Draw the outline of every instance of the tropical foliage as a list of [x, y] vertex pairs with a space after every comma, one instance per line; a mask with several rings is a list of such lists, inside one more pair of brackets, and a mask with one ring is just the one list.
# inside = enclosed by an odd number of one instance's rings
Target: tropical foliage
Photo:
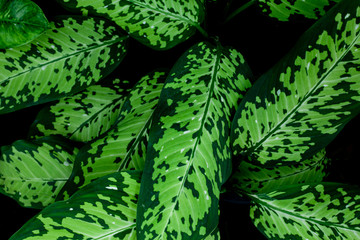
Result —
[[[0, 0], [0, 112], [4, 116], [27, 109], [38, 110], [25, 138], [1, 147], [0, 164], [0, 192], [14, 199], [23, 207], [39, 209], [38, 213], [11, 235], [10, 240], [31, 239], [195, 239], [218, 239], [227, 237], [219, 219], [221, 198], [226, 194], [234, 194], [251, 209], [248, 214], [254, 226], [268, 239], [360, 239], [360, 187], [355, 185], [327, 181], [331, 160], [327, 155], [328, 146], [340, 132], [360, 111], [360, 0], [251, 0], [234, 9], [235, 1], [180, 0], [123, 0], [60, 0], [52, 3], [69, 15], [56, 16], [46, 15], [36, 3], [29, 0]], [[222, 42], [224, 38], [209, 26], [215, 22], [223, 28], [251, 7], [255, 7], [266, 18], [276, 23], [285, 22], [290, 26], [301, 19], [311, 24], [288, 53], [265, 72], [254, 72], [241, 51]], [[147, 66], [140, 64], [146, 53], [135, 56], [139, 63], [129, 67], [132, 74], [128, 80], [117, 75], [127, 54], [131, 55], [133, 42], [153, 54], [171, 52], [192, 40], [197, 39], [170, 64], [171, 69], [153, 68], [136, 80], [137, 72], [144, 72]], [[216, 18], [210, 8], [214, 8], [225, 15], [214, 21], [209, 19]], [[153, 56], [151, 61], [161, 61]], [[238, 37], [233, 31], [232, 38]]]

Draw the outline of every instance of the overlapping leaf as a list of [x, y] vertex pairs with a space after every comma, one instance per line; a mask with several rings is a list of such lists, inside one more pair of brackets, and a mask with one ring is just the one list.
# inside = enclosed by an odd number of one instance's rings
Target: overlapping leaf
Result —
[[8, 112], [36, 104], [50, 101], [82, 90], [103, 77], [115, 68], [122, 59], [126, 51], [125, 44], [127, 37], [118, 35], [118, 29], [102, 19], [75, 17], [65, 17], [58, 20], [52, 27], [39, 37], [30, 43], [14, 48], [5, 50], [0, 52], [0, 113]]
[[234, 153], [238, 156], [243, 155], [248, 156], [252, 163], [269, 165], [280, 164], [288, 164], [310, 158], [329, 143], [349, 120], [360, 111], [360, 86], [359, 76], [360, 60], [360, 0], [344, 0], [335, 7], [302, 36], [295, 48], [280, 62], [257, 81], [241, 103], [232, 126], [232, 136]]
[[204, 7], [202, 1], [198, 0], [159, 0], [155, 1], [149, 0], [129, 0], [115, 1], [95, 0], [91, 1], [85, 0], [57, 0], [64, 6], [71, 9], [86, 10], [91, 14], [95, 14], [103, 16], [112, 20], [130, 34], [134, 38], [146, 45], [158, 49], [168, 49], [187, 39], [194, 34], [196, 30], [200, 25], [204, 18]]
[[4, 49], [24, 44], [31, 41], [37, 37], [42, 33], [49, 28], [49, 24], [47, 19], [40, 7], [33, 2], [29, 0], [0, 0], [0, 49]]
[[59, 194], [58, 199], [66, 199], [79, 189], [98, 178], [117, 171], [128, 169], [143, 170], [149, 129], [154, 109], [157, 104], [160, 93], [166, 76], [165, 72], [154, 71], [141, 79], [134, 87], [131, 91], [120, 112], [119, 120], [115, 127], [104, 136], [88, 144], [81, 149], [77, 157], [73, 172], [66, 184]]
[[[32, 125], [29, 135], [33, 137], [56, 135], [61, 135], [76, 141], [87, 142], [99, 136], [108, 130], [114, 124], [118, 117], [121, 107], [125, 100], [130, 82], [113, 79], [114, 86], [110, 87], [98, 85], [94, 85], [89, 87], [85, 90], [73, 96], [61, 99], [56, 103], [45, 107], [39, 112], [35, 121]], [[119, 84], [121, 87], [117, 88]]]
[[55, 240], [66, 239], [87, 239], [98, 240], [102, 239], [131, 240], [136, 240], [135, 224], [136, 210], [136, 204], [140, 186], [140, 172], [134, 172], [130, 171], [116, 173], [103, 177], [77, 192], [69, 200], [57, 202], [44, 209], [36, 216], [29, 221], [17, 232], [9, 239], [14, 240], [18, 240], [22, 239], [31, 240], [47, 240], [51, 239]]
[[296, 14], [299, 14], [311, 19], [316, 19], [326, 14], [326, 7], [328, 7], [335, 2], [339, 2], [342, 0], [282, 0], [259, 0], [259, 5], [265, 13], [269, 14], [269, 16], [276, 18], [281, 21], [288, 21], [290, 17]]
[[15, 142], [9, 146], [4, 146], [1, 148], [2, 154], [0, 161], [0, 191], [5, 194], [15, 199], [20, 204], [25, 207], [42, 208], [54, 202], [57, 195], [68, 179], [72, 171], [75, 157], [78, 150], [68, 144], [57, 138], [47, 137], [29, 142], [31, 141], [20, 140]]
[[322, 184], [302, 185], [292, 185], [267, 194], [251, 195], [254, 203], [250, 211], [250, 215], [255, 225], [269, 240], [288, 239], [334, 240], [355, 239], [360, 239], [360, 221], [359, 217], [360, 211], [360, 189], [356, 186], [333, 183], [320, 183]]
[[250, 87], [249, 70], [240, 53], [233, 49], [225, 49], [220, 46], [215, 47], [208, 43], [199, 43], [186, 52], [178, 61], [167, 78], [165, 85], [160, 97], [159, 104], [154, 114], [154, 119], [150, 131], [148, 148], [139, 199], [137, 219], [137, 227], [138, 239], [200, 239], [205, 237], [218, 226], [218, 203], [221, 186], [228, 177], [231, 170], [231, 155], [228, 136], [231, 117], [242, 94]]
[[293, 165], [278, 166], [276, 167], [268, 168], [256, 166], [246, 161], [242, 161], [233, 174], [231, 180], [232, 190], [234, 190], [240, 194], [245, 192], [252, 193], [264, 193], [275, 190], [281, 186], [304, 183], [308, 183], [321, 182], [326, 175], [326, 168], [329, 163], [329, 159], [325, 155], [325, 150], [322, 150], [312, 158], [307, 160], [302, 161]]

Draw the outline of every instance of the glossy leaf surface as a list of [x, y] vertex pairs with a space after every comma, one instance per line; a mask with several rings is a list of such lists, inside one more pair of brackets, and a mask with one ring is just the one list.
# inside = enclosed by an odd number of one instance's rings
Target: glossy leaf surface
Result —
[[156, 49], [168, 49], [187, 39], [195, 33], [196, 29], [204, 19], [204, 10], [203, 3], [199, 0], [159, 0], [155, 1], [151, 0], [129, 0], [115, 1], [95, 0], [91, 1], [85, 0], [58, 0], [64, 7], [72, 9], [85, 10], [92, 14], [100, 15], [112, 20], [130, 34], [133, 38], [146, 45]]
[[25, 207], [42, 208], [54, 202], [57, 195], [68, 179], [73, 169], [73, 163], [78, 150], [69, 144], [64, 142], [59, 138], [44, 138], [32, 141], [19, 140], [8, 146], [3, 146], [1, 149], [2, 154], [0, 160], [0, 191], [5, 194], [13, 198], [21, 205]]
[[37, 116], [35, 121], [32, 125], [29, 135], [33, 137], [56, 135], [61, 135], [76, 141], [87, 142], [99, 136], [108, 130], [117, 121], [121, 107], [125, 100], [128, 91], [127, 89], [130, 83], [116, 79], [113, 82], [114, 86], [122, 85], [120, 88], [102, 86], [100, 85], [94, 85], [89, 87], [83, 91], [73, 96], [60, 99], [57, 103], [47, 106], [40, 111]]
[[239, 108], [232, 126], [232, 137], [234, 153], [237, 156], [247, 156], [252, 164], [274, 165], [289, 164], [310, 158], [332, 141], [345, 124], [360, 111], [360, 86], [359, 76], [360, 60], [360, 1], [344, 0], [334, 8], [305, 33], [291, 52], [281, 61], [261, 77], [257, 81], [240, 104]]
[[127, 37], [118, 35], [118, 29], [103, 19], [75, 17], [65, 17], [60, 19], [48, 30], [38, 38], [27, 44], [14, 48], [5, 50], [0, 52], [0, 113], [10, 112], [25, 107], [54, 100], [67, 95], [83, 90], [91, 84], [99, 80], [115, 68], [122, 59], [126, 51], [125, 44]]
[[37, 37], [50, 27], [47, 19], [40, 7], [33, 2], [29, 0], [0, 0], [0, 49], [4, 49], [13, 47], [24, 44], [31, 41]]
[[144, 166], [149, 131], [153, 113], [158, 101], [166, 76], [165, 72], [161, 72], [155, 71], [145, 76], [134, 86], [120, 111], [119, 120], [114, 128], [111, 129], [105, 136], [94, 141], [81, 148], [76, 160], [73, 173], [59, 195], [59, 199], [66, 199], [79, 189], [100, 177], [115, 172], [128, 169], [143, 170]]
[[116, 173], [103, 177], [94, 182], [78, 192], [68, 200], [57, 202], [44, 209], [36, 216], [29, 221], [17, 232], [9, 239], [14, 240], [18, 240], [22, 239], [31, 240], [47, 240], [51, 239], [55, 240], [66, 239], [89, 239], [98, 240], [102, 239], [125, 240], [136, 240], [135, 224], [136, 210], [136, 204], [140, 186], [140, 172], [129, 172]]
[[335, 183], [320, 183], [322, 184], [302, 185], [292, 185], [267, 194], [252, 195], [253, 204], [250, 210], [250, 215], [255, 225], [269, 240], [292, 239], [333, 240], [356, 239], [360, 239], [360, 221], [359, 217], [360, 199], [360, 191], [359, 187]]
[[230, 119], [242, 95], [250, 86], [249, 71], [241, 54], [233, 49], [225, 49], [220, 46], [215, 47], [208, 43], [203, 42], [192, 47], [181, 57], [170, 72], [160, 97], [159, 104], [154, 114], [154, 119], [150, 131], [148, 148], [138, 205], [137, 226], [138, 239], [200, 239], [207, 236], [211, 231], [217, 227], [218, 219], [218, 203], [221, 186], [228, 177], [231, 170], [231, 153], [229, 147], [229, 135]]
[[253, 193], [264, 193], [275, 190], [280, 187], [286, 185], [305, 183], [321, 182], [326, 175], [326, 168], [329, 164], [330, 159], [325, 156], [325, 150], [322, 150], [312, 158], [292, 165], [278, 166], [270, 168], [267, 168], [254, 165], [246, 161], [242, 161], [233, 174], [231, 180], [232, 189], [240, 194], [244, 192]]
[[282, 0], [258, 0], [263, 12], [267, 13], [271, 17], [276, 18], [281, 21], [288, 21], [291, 16], [298, 14], [302, 15], [307, 18], [313, 19], [317, 19], [322, 16], [326, 14], [326, 8], [330, 6], [335, 2], [339, 2], [342, 0]]

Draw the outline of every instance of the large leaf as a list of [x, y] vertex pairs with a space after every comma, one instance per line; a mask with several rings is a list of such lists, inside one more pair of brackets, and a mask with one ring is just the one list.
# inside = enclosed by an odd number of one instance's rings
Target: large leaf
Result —
[[36, 216], [29, 221], [17, 232], [9, 239], [14, 240], [24, 239], [28, 240], [71, 239], [87, 239], [98, 240], [102, 239], [125, 240], [136, 240], [135, 224], [136, 210], [136, 204], [140, 186], [140, 172], [132, 172], [121, 172], [112, 174], [101, 178], [76, 193], [69, 200], [57, 202], [44, 209]]
[[165, 72], [161, 72], [155, 71], [143, 77], [134, 87], [131, 91], [120, 112], [119, 120], [115, 127], [104, 136], [86, 145], [82, 148], [77, 156], [73, 172], [64, 187], [59, 194], [58, 199], [66, 199], [79, 189], [100, 177], [115, 172], [126, 169], [143, 170], [149, 129], [154, 109], [157, 104], [164, 81], [166, 76]]
[[60, 19], [48, 30], [38, 38], [28, 44], [18, 47], [5, 50], [0, 52], [0, 113], [8, 112], [36, 104], [47, 102], [79, 91], [102, 78], [115, 68], [122, 59], [126, 51], [125, 44], [127, 37], [118, 35], [117, 28], [109, 24], [109, 22], [102, 19], [75, 17], [66, 17]]
[[217, 227], [218, 219], [218, 203], [221, 186], [228, 177], [231, 171], [231, 154], [229, 146], [229, 135], [230, 120], [238, 102], [245, 90], [250, 87], [249, 71], [241, 54], [233, 49], [226, 49], [219, 46], [215, 47], [208, 43], [199, 43], [186, 52], [178, 61], [169, 74], [159, 100], [159, 104], [154, 114], [154, 118], [149, 135], [149, 141], [138, 205], [137, 224], [138, 239], [200, 239], [206, 236]]
[[19, 140], [8, 146], [1, 147], [2, 155], [0, 159], [0, 191], [5, 194], [15, 199], [20, 204], [25, 207], [42, 208], [54, 202], [57, 195], [68, 179], [72, 171], [75, 157], [78, 150], [69, 144], [57, 138], [49, 137], [44, 138], [32, 141]]
[[232, 137], [234, 154], [238, 156], [245, 155], [255, 164], [273, 165], [278, 164], [288, 164], [310, 158], [328, 144], [351, 118], [355, 116], [360, 110], [360, 83], [359, 79], [360, 57], [360, 22], [360, 0], [344, 0], [334, 8], [305, 33], [291, 52], [281, 61], [261, 77], [257, 81], [240, 104], [232, 126]]
[[262, 9], [262, 11], [266, 13], [270, 16], [276, 18], [281, 21], [288, 21], [291, 16], [298, 14], [302, 15], [307, 18], [316, 19], [326, 14], [326, 7], [329, 7], [332, 3], [336, 2], [340, 2], [341, 0], [259, 0], [259, 5]]
[[33, 2], [29, 0], [0, 0], [0, 49], [3, 49], [13, 47], [24, 44], [31, 41], [37, 37], [46, 30], [48, 29], [49, 25], [48, 21], [45, 16], [40, 7]]
[[267, 194], [251, 195], [252, 199], [254, 203], [250, 210], [250, 215], [255, 225], [269, 240], [292, 239], [331, 240], [360, 239], [360, 191], [359, 187], [342, 184], [332, 183], [320, 183], [322, 184], [302, 185], [292, 185]]
[[[41, 136], [58, 135], [64, 136], [76, 141], [87, 142], [99, 136], [108, 130], [117, 121], [122, 104], [123, 104], [131, 82], [125, 81], [120, 81], [118, 78], [113, 80], [114, 87], [110, 87], [98, 85], [94, 85], [89, 87], [83, 91], [73, 96], [61, 99], [54, 104], [45, 107], [40, 111], [31, 127], [29, 135], [34, 138]], [[119, 86], [120, 84], [121, 88], [114, 88]]]
[[80, 10], [81, 9], [85, 10], [92, 14], [100, 15], [112, 20], [130, 34], [135, 39], [144, 44], [156, 49], [168, 49], [187, 39], [194, 34], [196, 29], [200, 29], [200, 25], [204, 18], [204, 10], [203, 3], [199, 0], [184, 0], [180, 1], [176, 0], [127, 0], [115, 1], [95, 0], [91, 1], [85, 0], [57, 0], [67, 8]]
[[242, 161], [234, 172], [230, 180], [232, 191], [237, 191], [240, 195], [245, 192], [252, 193], [260, 193], [272, 191], [282, 186], [295, 184], [321, 182], [326, 175], [326, 168], [329, 163], [329, 159], [325, 155], [325, 150], [322, 150], [312, 158], [292, 165], [278, 166], [267, 168], [254, 165], [246, 161]]

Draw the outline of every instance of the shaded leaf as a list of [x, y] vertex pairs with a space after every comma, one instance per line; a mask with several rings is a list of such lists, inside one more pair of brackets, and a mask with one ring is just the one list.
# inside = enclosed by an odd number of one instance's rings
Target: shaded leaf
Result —
[[265, 192], [273, 191], [282, 186], [295, 184], [321, 182], [326, 175], [326, 168], [329, 164], [329, 160], [325, 155], [325, 150], [322, 150], [312, 158], [292, 165], [279, 166], [266, 168], [254, 165], [246, 161], [242, 161], [233, 174], [231, 180], [231, 190], [240, 193], [246, 192], [251, 193], [267, 193]]
[[208, 43], [199, 43], [188, 50], [178, 61], [170, 72], [160, 96], [159, 104], [154, 113], [154, 117], [149, 136], [149, 141], [139, 199], [137, 219], [137, 227], [138, 239], [202, 239], [218, 226], [218, 203], [221, 186], [228, 177], [231, 171], [231, 155], [228, 135], [231, 117], [239, 100], [250, 85], [249, 77], [250, 73], [241, 54], [233, 49], [226, 49], [220, 46], [215, 47]]
[[360, 84], [358, 80], [360, 64], [360, 21], [360, 1], [344, 0], [330, 11], [303, 35], [292, 51], [276, 65], [261, 77], [256, 82], [240, 104], [232, 126], [232, 137], [234, 153], [237, 156], [247, 156], [255, 164], [260, 164], [269, 166], [294, 163], [311, 157], [323, 148], [331, 141], [350, 119], [357, 115], [360, 109]]
[[356, 186], [334, 183], [320, 183], [322, 184], [300, 185], [287, 186], [276, 191], [267, 194], [251, 195], [254, 204], [251, 206], [250, 215], [255, 225], [269, 240], [290, 239], [334, 240], [355, 239], [360, 239], [360, 221], [359, 217], [360, 211], [360, 189]]
[[155, 71], [143, 77], [134, 87], [130, 92], [120, 112], [119, 120], [114, 128], [103, 137], [96, 140], [86, 145], [82, 148], [77, 156], [73, 172], [66, 184], [59, 194], [58, 199], [66, 199], [79, 189], [98, 178], [117, 171], [129, 169], [143, 170], [149, 129], [154, 109], [157, 104], [166, 74], [162, 72]]
[[10, 112], [25, 107], [54, 100], [64, 96], [69, 95], [84, 89], [93, 83], [99, 80], [110, 72], [117, 66], [124, 56], [126, 51], [125, 44], [127, 37], [118, 35], [118, 29], [102, 19], [77, 17], [63, 17], [53, 24], [50, 29], [33, 41], [25, 45], [0, 52], [0, 113]]
[[[29, 135], [34, 138], [41, 136], [57, 135], [61, 135], [76, 141], [87, 142], [99, 136], [108, 130], [114, 124], [118, 117], [121, 107], [125, 100], [130, 82], [121, 81], [121, 88], [109, 87], [98, 85], [94, 85], [75, 95], [70, 97], [63, 98], [54, 104], [45, 107], [40, 111], [31, 127]], [[119, 79], [115, 79], [114, 84], [115, 86], [119, 84]]]
[[69, 200], [57, 202], [44, 209], [36, 216], [30, 220], [17, 232], [9, 240], [17, 240], [24, 239], [28, 240], [71, 239], [99, 239], [136, 240], [135, 224], [136, 210], [136, 204], [140, 186], [140, 172], [130, 172], [121, 172], [112, 174], [101, 178], [76, 193]]
[[37, 37], [50, 27], [47, 19], [40, 7], [33, 2], [29, 0], [0, 0], [0, 49], [4, 49], [21, 45], [27, 43], [31, 41]]
[[160, 0], [156, 1], [146, 0], [129, 0], [115, 1], [95, 0], [91, 1], [85, 0], [58, 0], [59, 3], [72, 10], [85, 10], [90, 13], [102, 16], [112, 20], [130, 34], [133, 38], [146, 45], [156, 49], [168, 49], [184, 41], [194, 34], [196, 30], [204, 19], [204, 7], [202, 1], [198, 0], [176, 0]]
[[69, 144], [57, 138], [51, 137], [47, 137], [32, 141], [19, 140], [8, 146], [1, 147], [2, 154], [0, 160], [0, 191], [16, 200], [21, 205], [25, 207], [42, 208], [54, 202], [57, 195], [68, 179], [73, 169], [73, 163], [78, 150]]

